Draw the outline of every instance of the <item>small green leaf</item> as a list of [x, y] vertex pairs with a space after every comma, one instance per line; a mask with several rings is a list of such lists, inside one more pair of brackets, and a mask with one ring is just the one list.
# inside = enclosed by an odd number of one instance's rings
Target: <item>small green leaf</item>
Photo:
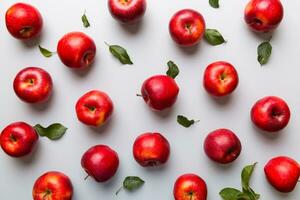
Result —
[[109, 46], [109, 50], [113, 56], [117, 58], [122, 64], [128, 64], [132, 65], [133, 63], [130, 58], [126, 50], [122, 47], [118, 45], [110, 45], [106, 43], [105, 44]]
[[167, 63], [168, 67], [168, 72], [167, 70], [166, 74], [174, 79], [176, 78], [179, 73], [179, 69], [176, 64], [172, 61], [170, 61]]
[[193, 120], [189, 120], [187, 117], [180, 115], [178, 115], [177, 118], [177, 122], [181, 125], [187, 128], [194, 124], [195, 123], [200, 121], [198, 120], [196, 121], [192, 119]]
[[61, 138], [65, 133], [67, 129], [67, 128], [62, 125], [59, 123], [55, 123], [45, 128], [39, 124], [35, 125], [34, 128], [37, 132], [39, 135], [43, 137], [43, 136], [47, 137], [51, 140], [57, 140]]
[[223, 199], [224, 200], [238, 200], [241, 195], [242, 195], [244, 194], [240, 191], [236, 189], [232, 188], [225, 188], [221, 190], [219, 194], [220, 194], [220, 195]]
[[82, 17], [81, 17], [83, 24], [84, 27], [86, 28], [90, 26], [90, 24], [87, 17], [85, 11]]
[[116, 196], [123, 188], [129, 191], [132, 191], [139, 188], [140, 187], [146, 182], [140, 178], [136, 176], [129, 176], [125, 178], [123, 182], [123, 186], [116, 192]]
[[215, 8], [219, 8], [219, 0], [209, 0], [209, 3], [211, 7]]
[[222, 35], [220, 34], [218, 30], [214, 29], [207, 29], [205, 30], [205, 34], [204, 36], [207, 42], [212, 45], [215, 46], [222, 44], [226, 42]]
[[47, 57], [48, 58], [52, 56], [55, 52], [52, 52], [44, 48], [39, 45], [39, 47], [38, 45], [39, 49], [43, 56]]
[[262, 43], [258, 46], [257, 51], [258, 56], [257, 58], [258, 62], [262, 65], [266, 64], [268, 62], [272, 52], [272, 46], [269, 41], [267, 41]]

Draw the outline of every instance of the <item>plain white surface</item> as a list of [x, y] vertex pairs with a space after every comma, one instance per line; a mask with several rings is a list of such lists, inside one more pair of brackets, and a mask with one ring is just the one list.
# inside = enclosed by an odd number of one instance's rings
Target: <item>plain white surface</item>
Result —
[[[45, 138], [40, 138], [38, 146], [32, 155], [21, 159], [12, 159], [0, 150], [0, 191], [2, 200], [31, 199], [32, 186], [37, 177], [49, 170], [58, 170], [64, 172], [71, 178], [74, 188], [74, 200], [125, 199], [161, 200], [172, 199], [172, 191], [174, 182], [179, 175], [189, 172], [198, 174], [207, 181], [208, 189], [208, 199], [215, 200], [220, 199], [218, 193], [225, 186], [240, 187], [240, 171], [244, 165], [259, 162], [252, 179], [252, 186], [261, 196], [261, 200], [298, 200], [300, 195], [299, 187], [292, 193], [285, 195], [278, 193], [267, 184], [262, 168], [268, 160], [277, 155], [288, 155], [300, 161], [299, 147], [300, 111], [299, 98], [300, 94], [299, 79], [299, 40], [300, 31], [298, 9], [300, 5], [299, 1], [284, 1], [285, 15], [283, 22], [274, 34], [272, 39], [273, 53], [269, 64], [261, 68], [256, 59], [256, 48], [263, 39], [247, 29], [243, 19], [243, 11], [247, 1], [220, 1], [221, 9], [212, 9], [206, 0], [191, 0], [187, 1], [175, 0], [149, 0], [146, 15], [139, 25], [128, 27], [118, 24], [109, 14], [106, 0], [90, 0], [80, 1], [62, 0], [58, 1], [36, 0], [24, 1], [35, 5], [44, 17], [44, 29], [41, 39], [33, 44], [26, 44], [11, 37], [5, 27], [5, 12], [16, 0], [2, 0], [1, 5], [1, 21], [0, 28], [1, 48], [0, 71], [1, 98], [0, 102], [1, 114], [0, 129], [12, 122], [24, 121], [33, 125], [39, 123], [46, 125], [56, 122], [60, 122], [69, 128], [65, 136], [59, 141], [52, 142]], [[192, 8], [201, 12], [205, 18], [208, 28], [217, 28], [229, 42], [225, 45], [214, 47], [209, 45], [204, 41], [196, 48], [182, 50], [177, 47], [170, 38], [168, 31], [168, 23], [171, 16], [177, 11], [184, 8]], [[63, 66], [56, 55], [49, 59], [42, 57], [35, 44], [39, 43], [44, 47], [55, 50], [57, 42], [62, 35], [71, 31], [83, 31], [95, 40], [97, 47], [97, 59], [92, 68], [85, 73], [77, 73]], [[167, 61], [172, 59], [181, 69], [177, 82], [181, 88], [178, 100], [169, 114], [159, 114], [152, 111], [134, 94], [139, 93], [142, 82], [151, 75], [165, 73]], [[267, 137], [253, 127], [249, 117], [249, 112], [254, 102], [267, 95], [276, 95], [285, 99], [289, 104], [292, 114], [290, 123], [280, 136], [273, 138]], [[54, 95], [48, 103], [42, 106], [34, 106], [23, 103], [16, 97], [12, 88], [13, 79], [17, 72], [26, 66], [37, 66], [46, 69], [52, 76], [54, 83]], [[100, 131], [96, 131], [83, 125], [77, 121], [74, 106], [79, 96], [92, 89], [99, 89], [108, 93], [114, 102], [115, 110], [112, 120]], [[134, 160], [132, 154], [132, 143], [138, 135], [148, 131], [157, 131], [163, 133], [168, 139], [171, 145], [171, 158], [165, 167], [154, 169], [146, 169], [139, 166]], [[81, 155], [94, 144], [107, 144], [119, 153], [120, 165], [118, 172], [112, 180], [104, 184], [96, 183], [93, 179], [83, 180], [86, 175], [80, 165]], [[206, 94], [202, 86], [203, 71], [208, 64], [218, 60], [226, 60], [235, 65], [239, 73], [240, 83], [236, 91], [229, 98], [217, 101]], [[243, 147], [242, 153], [237, 161], [227, 166], [221, 166], [210, 161], [204, 154], [202, 145], [204, 137], [212, 130], [225, 127], [232, 130], [240, 137]], [[103, 41], [123, 46], [127, 49], [134, 62], [134, 66], [122, 66], [109, 52]], [[138, 175], [147, 182], [142, 188], [132, 193], [123, 191], [116, 197], [114, 193], [120, 186], [124, 178], [129, 175]], [[182, 114], [202, 121], [187, 130], [176, 123], [176, 114]], [[87, 29], [82, 26], [81, 17], [85, 10], [92, 26]]]

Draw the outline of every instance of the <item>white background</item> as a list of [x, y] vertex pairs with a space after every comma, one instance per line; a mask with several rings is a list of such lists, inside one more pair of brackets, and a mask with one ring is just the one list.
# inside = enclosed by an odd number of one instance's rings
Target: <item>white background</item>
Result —
[[[219, 200], [218, 192], [225, 186], [240, 187], [240, 171], [244, 165], [259, 162], [252, 179], [252, 185], [256, 191], [262, 195], [261, 200], [298, 200], [300, 195], [300, 188], [296, 188], [294, 192], [287, 195], [276, 192], [266, 181], [263, 170], [265, 163], [274, 156], [285, 155], [300, 160], [299, 147], [300, 114], [299, 55], [299, 1], [284, 1], [285, 15], [283, 22], [272, 36], [273, 53], [269, 64], [262, 67], [256, 62], [256, 47], [264, 39], [248, 30], [243, 20], [243, 11], [247, 1], [220, 1], [222, 7], [218, 10], [210, 7], [206, 0], [149, 0], [146, 15], [139, 25], [128, 27], [118, 24], [109, 14], [106, 0], [80, 0], [40, 1], [36, 0], [26, 1], [36, 6], [44, 17], [44, 31], [39, 41], [25, 43], [16, 40], [9, 35], [5, 27], [4, 13], [16, 0], [2, 0], [1, 5], [1, 20], [0, 29], [1, 47], [0, 72], [1, 98], [0, 102], [1, 130], [10, 123], [17, 121], [24, 121], [33, 125], [40, 123], [45, 126], [55, 122], [60, 122], [69, 128], [65, 136], [60, 141], [52, 142], [45, 138], [40, 138], [39, 143], [33, 154], [25, 158], [18, 159], [10, 158], [0, 150], [0, 193], [3, 200], [31, 199], [32, 186], [37, 177], [49, 170], [58, 170], [67, 174], [71, 179], [74, 186], [74, 200], [125, 199], [150, 200], [154, 199], [161, 200], [172, 199], [173, 184], [179, 175], [189, 172], [198, 174], [208, 183], [208, 200]], [[193, 8], [201, 12], [205, 18], [208, 28], [217, 28], [229, 42], [217, 47], [212, 47], [204, 41], [196, 48], [188, 49], [180, 49], [171, 41], [168, 31], [168, 21], [176, 11], [185, 8]], [[63, 66], [57, 56], [46, 59], [38, 51], [36, 43], [55, 51], [57, 42], [64, 33], [78, 30], [87, 33], [95, 40], [97, 47], [97, 58], [94, 66], [84, 73], [77, 73]], [[166, 73], [166, 64], [171, 58], [182, 70], [177, 80], [181, 90], [177, 103], [169, 113], [160, 114], [152, 111], [134, 94], [139, 93], [142, 82], [151, 75]], [[277, 137], [268, 137], [252, 126], [250, 119], [249, 112], [254, 102], [267, 95], [276, 95], [285, 99], [289, 104], [292, 114], [289, 126]], [[12, 88], [12, 82], [17, 72], [26, 66], [36, 66], [44, 68], [51, 74], [54, 82], [54, 94], [47, 104], [40, 106], [27, 105], [16, 97]], [[112, 120], [99, 131], [87, 127], [77, 121], [74, 107], [78, 98], [91, 89], [99, 89], [108, 93], [114, 101], [115, 109]], [[157, 131], [163, 133], [168, 139], [171, 145], [171, 158], [165, 167], [154, 169], [146, 169], [139, 166], [134, 160], [132, 154], [132, 144], [137, 136], [148, 131]], [[104, 184], [96, 183], [93, 179], [83, 180], [86, 175], [80, 165], [81, 156], [90, 147], [97, 144], [107, 144], [119, 153], [120, 165], [118, 172], [112, 180]], [[208, 64], [218, 60], [225, 60], [231, 62], [239, 72], [240, 84], [232, 96], [222, 100], [215, 100], [206, 93], [202, 86], [203, 71]], [[240, 137], [243, 147], [242, 153], [237, 161], [227, 166], [221, 166], [210, 161], [205, 155], [203, 149], [203, 140], [207, 134], [217, 128], [230, 128]], [[109, 52], [103, 41], [123, 46], [127, 49], [134, 62], [134, 66], [122, 66]], [[122, 192], [116, 197], [114, 193], [127, 175], [137, 175], [145, 180], [146, 184], [134, 193]], [[176, 123], [176, 114], [182, 114], [202, 121], [187, 130]], [[92, 27], [86, 29], [82, 27], [81, 17], [85, 9]]]

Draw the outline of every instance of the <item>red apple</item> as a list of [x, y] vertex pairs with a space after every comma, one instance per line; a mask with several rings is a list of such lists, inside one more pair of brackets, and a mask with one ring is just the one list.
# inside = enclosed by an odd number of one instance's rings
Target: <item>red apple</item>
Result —
[[244, 18], [249, 27], [253, 30], [257, 32], [268, 32], [274, 30], [279, 25], [283, 18], [284, 12], [284, 10], [280, 0], [251, 0], [247, 5], [244, 12]]
[[198, 44], [202, 38], [205, 32], [205, 22], [203, 16], [198, 12], [194, 10], [190, 9], [183, 9], [174, 14], [169, 23], [169, 31], [172, 38], [177, 44], [181, 46], [186, 47], [192, 46]]
[[13, 157], [21, 157], [29, 154], [30, 153], [37, 142], [39, 137], [34, 128], [28, 124], [24, 122], [15, 122], [5, 127], [3, 131], [1, 132], [0, 139], [1, 146], [4, 151], [4, 152]]
[[168, 161], [170, 153], [170, 146], [168, 141], [164, 136], [159, 133], [145, 133], [136, 138], [136, 139], [133, 146], [133, 154], [135, 159], [140, 165], [144, 167], [159, 166], [164, 164]]
[[73, 195], [73, 187], [71, 182], [69, 178], [64, 174], [60, 172], [55, 171], [51, 171], [44, 174], [37, 179], [33, 187], [32, 196], [33, 194], [33, 200], [71, 200]]
[[175, 183], [173, 191], [174, 197], [175, 200], [206, 200], [207, 198], [207, 188], [206, 184], [204, 180], [198, 176], [194, 174], [184, 174], [177, 179]]
[[208, 93], [214, 96], [219, 97], [228, 95], [233, 92], [236, 88], [238, 84], [239, 81], [238, 74], [234, 66], [227, 62], [222, 61], [218, 61], [218, 62], [211, 63], [206, 69], [204, 73], [203, 83], [204, 87]]
[[300, 167], [298, 163], [294, 160], [290, 158], [281, 156], [280, 157], [276, 157], [272, 159], [265, 165], [264, 169], [266, 177], [270, 184], [276, 189], [281, 192], [286, 193], [293, 191], [296, 186], [297, 182], [299, 181], [300, 173]]
[[137, 21], [142, 18], [146, 10], [147, 5], [146, 0], [108, 0], [108, 4], [109, 10], [113, 18], [117, 20], [122, 23], [133, 23]]
[[160, 111], [168, 108], [172, 106], [176, 101], [179, 92], [179, 88], [176, 83], [174, 79], [168, 76], [164, 75], [157, 75], [149, 78], [143, 83], [141, 91], [143, 99], [152, 109]]
[[23, 40], [30, 39], [39, 35], [42, 29], [43, 24], [43, 20], [41, 15], [39, 11], [34, 7], [28, 4], [22, 3], [16, 3], [7, 10], [5, 17], [6, 22], [6, 26], [10, 34], [15, 38]]
[[88, 175], [93, 177], [97, 182], [103, 182], [107, 181], [115, 175], [117, 171], [119, 165], [119, 161], [118, 154], [113, 150], [109, 147], [104, 145], [97, 145], [92, 147], [86, 151], [82, 157], [81, 161], [81, 165]]
[[110, 118], [113, 112], [113, 106], [114, 108], [112, 101], [109, 96], [105, 93], [101, 91], [95, 90], [93, 90], [81, 96], [77, 102], [75, 107], [78, 120], [85, 124], [90, 126], [99, 127], [105, 124]]
[[259, 128], [265, 131], [274, 132], [278, 131], [286, 127], [290, 119], [290, 110], [286, 102], [282, 99], [278, 97], [272, 96], [268, 96], [264, 98], [263, 98], [256, 102], [252, 108], [251, 113], [251, 118], [253, 123]]
[[53, 86], [52, 79], [49, 73], [44, 70], [40, 68], [34, 67], [29, 67], [20, 71], [16, 76], [13, 83], [13, 87], [16, 94], [19, 98], [25, 102], [30, 103], [38, 103], [46, 101], [50, 96], [51, 95]]
[[225, 164], [232, 162], [237, 159], [240, 154], [241, 150], [241, 143], [238, 137], [231, 131], [227, 129], [219, 129], [209, 133], [204, 142], [204, 149], [207, 156], [218, 163]]
[[92, 38], [81, 32], [70, 32], [62, 37], [59, 41], [57, 47], [57, 52], [62, 62], [68, 67], [78, 69], [86, 68], [92, 64], [94, 60], [96, 52], [96, 46]]

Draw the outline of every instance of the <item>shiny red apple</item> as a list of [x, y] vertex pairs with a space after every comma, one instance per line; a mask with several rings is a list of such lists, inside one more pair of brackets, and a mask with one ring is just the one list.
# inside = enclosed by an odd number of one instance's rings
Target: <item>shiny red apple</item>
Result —
[[91, 38], [87, 35], [81, 32], [70, 32], [62, 37], [59, 41], [57, 47], [57, 52], [61, 60], [67, 67], [75, 69], [80, 69], [85, 68], [91, 65], [94, 61], [94, 60], [96, 53], [96, 46], [92, 38]]
[[37, 142], [39, 137], [37, 133], [33, 127], [28, 124], [24, 122], [15, 122], [5, 127], [1, 133], [0, 138], [0, 143], [2, 148], [5, 153], [13, 157], [21, 157], [29, 154], [32, 150]]
[[109, 96], [105, 93], [101, 91], [95, 90], [91, 90], [93, 91], [88, 92], [81, 97], [79, 99], [77, 102], [75, 107], [78, 120], [85, 124], [90, 126], [99, 127], [105, 124], [110, 118], [113, 112], [113, 107], [114, 109], [113, 103]]
[[136, 139], [133, 146], [133, 154], [135, 159], [140, 165], [144, 167], [159, 166], [164, 164], [168, 161], [170, 153], [170, 146], [168, 141], [164, 136], [159, 133], [145, 133], [136, 138]]
[[69, 177], [62, 173], [57, 171], [51, 171], [44, 174], [37, 179], [34, 184], [32, 192], [33, 198], [33, 200], [71, 200], [73, 195], [73, 187]]
[[146, 0], [108, 0], [108, 7], [111, 14], [113, 18], [122, 23], [133, 23], [141, 19], [143, 16], [146, 10], [147, 5]]
[[214, 131], [210, 133], [209, 133], [204, 142], [204, 149], [207, 156], [211, 159], [219, 163], [224, 164], [230, 163], [237, 159], [241, 152], [242, 147], [239, 138], [231, 131], [227, 129], [218, 129]]
[[175, 13], [171, 19], [169, 23], [169, 31], [172, 38], [177, 44], [181, 46], [186, 47], [192, 46], [198, 44], [203, 37], [205, 32], [205, 27], [206, 27], [204, 18], [203, 17], [200, 13], [194, 10], [190, 9], [184, 9]]
[[152, 109], [160, 111], [171, 107], [176, 101], [179, 92], [179, 88], [176, 83], [174, 79], [168, 76], [164, 75], [157, 75], [151, 77], [144, 81], [141, 91], [143, 99]]
[[203, 83], [204, 87], [208, 93], [214, 96], [219, 97], [225, 96], [230, 94], [235, 90], [238, 85], [239, 79], [238, 74], [234, 66], [227, 62], [222, 61], [218, 61], [218, 62], [211, 63], [206, 69], [204, 73]]
[[17, 3], [13, 5], [7, 10], [5, 17], [6, 25], [7, 29], [12, 36], [18, 39], [25, 40], [33, 38], [39, 35], [41, 32], [43, 24], [43, 20], [41, 15], [39, 11], [34, 7], [31, 5], [24, 3]]
[[252, 108], [251, 113], [251, 118], [253, 123], [259, 128], [265, 131], [271, 132], [275, 132], [281, 130], [287, 126], [290, 119], [290, 110], [286, 102], [282, 99], [278, 97], [272, 96], [268, 96], [263, 98], [256, 102]]
[[286, 193], [293, 191], [299, 181], [300, 173], [300, 166], [298, 162], [288, 157], [280, 156], [281, 157], [276, 157], [272, 159], [265, 165], [264, 169], [266, 177], [270, 184], [276, 189], [281, 192]]
[[206, 184], [204, 180], [198, 176], [194, 174], [184, 174], [177, 179], [174, 185], [173, 193], [174, 197], [175, 200], [206, 200], [207, 198], [207, 188]]
[[257, 32], [268, 32], [274, 30], [279, 25], [283, 18], [284, 14], [284, 10], [280, 0], [251, 0], [247, 5], [244, 12], [244, 18], [248, 26], [253, 30]]
[[40, 68], [34, 67], [27, 67], [19, 72], [16, 76], [13, 83], [13, 87], [16, 94], [19, 98], [25, 102], [30, 103], [37, 103], [44, 102], [49, 98], [52, 93], [53, 85], [52, 79], [49, 73], [44, 70]]
[[98, 182], [103, 182], [107, 181], [115, 175], [117, 171], [119, 165], [119, 161], [118, 154], [113, 150], [109, 147], [105, 145], [96, 145], [87, 150], [82, 157], [81, 161], [81, 165], [88, 175], [92, 177]]

